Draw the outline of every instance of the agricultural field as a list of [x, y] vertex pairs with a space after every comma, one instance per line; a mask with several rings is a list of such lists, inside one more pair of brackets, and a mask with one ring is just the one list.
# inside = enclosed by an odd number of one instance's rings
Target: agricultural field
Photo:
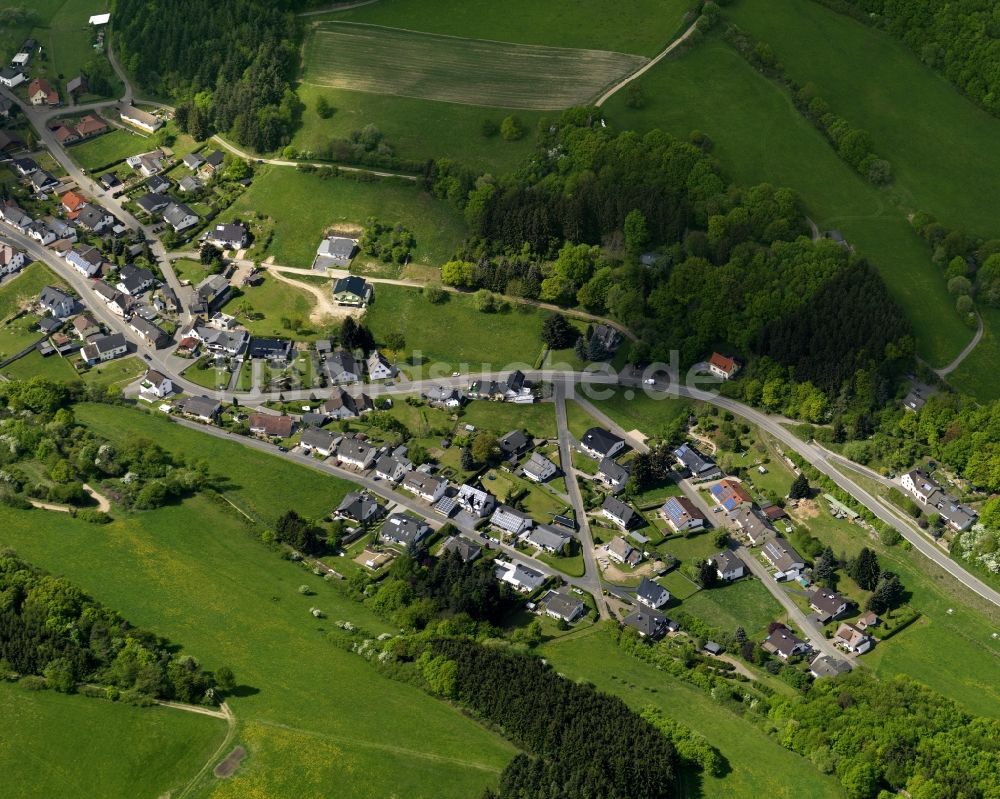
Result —
[[894, 207], [888, 195], [865, 181], [839, 159], [824, 137], [796, 111], [786, 93], [753, 69], [732, 49], [713, 33], [681, 55], [660, 62], [640, 79], [647, 101], [642, 109], [627, 108], [623, 94], [614, 95], [603, 108], [616, 128], [643, 131], [659, 128], [684, 139], [694, 130], [701, 130], [715, 143], [713, 152], [728, 175], [744, 186], [762, 182], [791, 187], [801, 195], [807, 213], [821, 229], [837, 228], [875, 266], [914, 327], [918, 353], [935, 367], [945, 364], [961, 351], [972, 335], [954, 311], [954, 299], [948, 294], [941, 271], [931, 260], [929, 248], [913, 231], [903, 210]]
[[[183, 788], [223, 741], [226, 729], [223, 720], [161, 707], [141, 708], [47, 691], [31, 692], [20, 686], [0, 683], [0, 704], [5, 709], [0, 718], [0, 762], [7, 799], [33, 799], [40, 796], [70, 796], [130, 799], [137, 796], [162, 796]], [[46, 758], [42, 768], [38, 750], [60, 753], [58, 757]]]
[[690, 775], [686, 795], [712, 799], [752, 799], [763, 796], [785, 799], [808, 796], [812, 799], [843, 799], [844, 793], [834, 777], [821, 774], [809, 761], [783, 748], [775, 737], [769, 736], [758, 727], [723, 708], [705, 692], [622, 652], [613, 642], [603, 625], [545, 643], [540, 653], [561, 673], [572, 679], [588, 680], [599, 689], [619, 696], [630, 705], [640, 710], [653, 705], [666, 715], [706, 737], [727, 760], [730, 768], [723, 777]]
[[314, 85], [462, 104], [537, 110], [558, 110], [594, 100], [601, 92], [646, 63], [643, 57], [606, 51], [505, 43], [492, 40], [466, 39], [356, 23], [325, 22], [314, 27], [305, 46], [303, 81]]
[[235, 218], [253, 219], [258, 215], [271, 218], [275, 225], [273, 239], [262, 254], [261, 258], [272, 257], [278, 264], [309, 268], [325, 231], [334, 227], [362, 228], [370, 217], [374, 217], [391, 224], [401, 224], [414, 233], [417, 244], [413, 257], [417, 262], [438, 266], [450, 259], [466, 234], [465, 224], [459, 213], [446, 203], [404, 181], [361, 182], [347, 178], [323, 178], [315, 174], [279, 167], [260, 167], [252, 184], [223, 216], [223, 221]]
[[391, 332], [403, 332], [407, 352], [421, 352], [427, 369], [437, 363], [438, 375], [454, 371], [506, 371], [519, 365], [523, 369], [531, 368], [533, 359], [541, 348], [541, 327], [548, 312], [528, 306], [514, 304], [509, 311], [502, 313], [482, 313], [475, 308], [473, 296], [468, 294], [449, 294], [446, 303], [432, 304], [417, 289], [388, 285], [377, 285], [375, 302], [368, 308], [365, 318], [377, 341]]
[[[302, 83], [296, 91], [305, 106], [301, 124], [291, 143], [303, 158], [313, 158], [335, 139], [346, 139], [369, 124], [375, 125], [400, 159], [418, 161], [446, 157], [474, 169], [499, 175], [512, 172], [529, 158], [534, 148], [534, 132], [543, 116], [540, 112], [521, 110], [516, 113], [526, 133], [521, 139], [506, 142], [496, 133], [488, 137], [483, 134], [483, 122], [491, 121], [497, 126], [511, 111], [363, 92], [347, 89], [336, 89]], [[315, 106], [322, 96], [335, 111], [329, 119], [320, 118]]]
[[609, 15], [608, 5], [600, 0], [552, 0], [542, 3], [532, 0], [511, 0], [501, 3], [479, 0], [458, 3], [453, 0], [385, 0], [363, 7], [314, 17], [376, 24], [452, 36], [527, 44], [614, 51], [651, 57], [664, 48], [681, 29], [685, 16], [696, 4], [690, 0], [626, 0], [615, 5], [613, 15]]

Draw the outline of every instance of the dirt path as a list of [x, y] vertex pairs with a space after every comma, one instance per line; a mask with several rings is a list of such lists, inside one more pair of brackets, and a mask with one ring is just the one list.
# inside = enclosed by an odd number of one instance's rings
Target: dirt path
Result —
[[944, 378], [956, 369], [976, 347], [982, 339], [984, 332], [984, 325], [982, 317], [977, 312], [977, 329], [972, 339], [956, 358], [944, 367], [934, 370], [939, 377]]
[[44, 502], [32, 499], [28, 501], [35, 508], [58, 512], [69, 513], [73, 510], [69, 506]]
[[658, 63], [693, 34], [697, 27], [696, 19], [683, 34], [672, 42], [660, 53], [640, 68], [610, 88], [596, 101], [595, 106], [600, 107], [611, 97], [624, 87], [644, 74]]
[[99, 511], [106, 513], [110, 511], [111, 507], [110, 501], [106, 497], [95, 490], [85, 482], [82, 486], [83, 490], [97, 502]]
[[226, 702], [222, 703], [218, 711], [198, 706], [163, 701], [159, 701], [158, 704], [180, 710], [224, 719], [227, 723], [227, 732], [224, 739], [202, 767], [188, 783], [178, 795], [176, 799], [182, 799], [190, 794], [206, 773], [212, 771], [219, 760], [228, 750], [235, 736], [236, 726], [236, 718]]
[[363, 309], [336, 305], [329, 294], [320, 287], [292, 279], [283, 275], [281, 270], [273, 268], [267, 268], [268, 274], [281, 282], [285, 283], [312, 294], [316, 301], [316, 305], [311, 312], [309, 319], [311, 323], [319, 325], [331, 319], [341, 320], [349, 316], [357, 316], [363, 314]]
[[339, 3], [335, 3], [323, 8], [299, 13], [298, 16], [304, 17], [320, 15], [334, 12], [345, 11], [373, 4], [380, 0], [359, 0], [359, 2]]

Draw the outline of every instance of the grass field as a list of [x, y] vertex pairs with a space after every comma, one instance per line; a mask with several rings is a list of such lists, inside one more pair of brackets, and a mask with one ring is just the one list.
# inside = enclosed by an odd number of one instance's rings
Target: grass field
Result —
[[541, 345], [541, 328], [548, 312], [522, 305], [515, 305], [506, 313], [484, 313], [475, 309], [472, 294], [451, 294], [447, 302], [437, 305], [430, 303], [417, 289], [388, 285], [378, 285], [376, 299], [366, 312], [366, 323], [378, 339], [396, 330], [404, 334], [408, 353], [418, 352], [432, 364], [441, 364], [444, 374], [458, 368], [461, 372], [507, 370], [518, 365], [523, 369], [532, 368], [532, 362]]
[[785, 619], [785, 611], [758, 579], [749, 578], [709, 590], [702, 590], [683, 603], [683, 610], [724, 631], [732, 633], [738, 626], [742, 626], [750, 638], [762, 640], [766, 637], [768, 624], [773, 621]]
[[36, 299], [41, 289], [48, 285], [59, 286], [66, 286], [63, 282], [41, 262], [35, 262], [30, 264], [13, 279], [5, 283], [0, 289], [0, 319], [5, 319], [18, 310], [22, 303]]
[[0, 359], [8, 357], [19, 352], [40, 339], [42, 335], [38, 330], [38, 317], [33, 314], [12, 319], [0, 325]]
[[[143, 708], [51, 692], [31, 692], [19, 686], [0, 683], [0, 765], [4, 778], [4, 794], [7, 799], [33, 799], [40, 796], [127, 798], [163, 796], [184, 787], [222, 742], [226, 725], [219, 719], [159, 707]], [[40, 767], [43, 752], [59, 752], [59, 757], [44, 758], [44, 767]]]
[[[926, 244], [912, 231], [903, 211], [892, 206], [890, 197], [862, 179], [840, 160], [821, 134], [795, 110], [787, 94], [755, 71], [729, 46], [711, 35], [681, 56], [661, 62], [641, 79], [648, 103], [641, 109], [628, 109], [621, 93], [610, 99], [604, 108], [617, 128], [645, 131], [658, 127], [685, 139], [694, 128], [704, 131], [715, 144], [714, 153], [727, 174], [743, 185], [765, 182], [794, 188], [802, 197], [808, 214], [822, 229], [837, 227], [878, 270], [915, 329], [917, 350], [931, 364], [941, 366], [960, 352], [972, 335], [954, 312], [954, 302]], [[851, 120], [862, 127], [866, 120]]]
[[590, 400], [594, 406], [611, 417], [626, 430], [638, 429], [649, 437], [658, 437], [666, 428], [672, 428], [680, 420], [686, 419], [694, 406], [690, 400], [666, 396], [662, 394], [649, 395], [644, 392], [617, 391], [607, 399], [598, 399]]
[[995, 367], [1000, 361], [1000, 310], [984, 307], [979, 310], [984, 319], [985, 328], [983, 337], [978, 345], [953, 373], [947, 376], [947, 381], [960, 391], [974, 395], [982, 401], [1000, 399], [1000, 371]]
[[556, 438], [555, 409], [553, 403], [536, 403], [532, 405], [517, 405], [510, 403], [497, 403], [481, 401], [474, 401], [465, 408], [461, 421], [492, 432], [502, 435], [514, 429], [525, 429], [534, 437]]
[[71, 381], [78, 380], [79, 376], [69, 361], [55, 353], [45, 358], [35, 351], [6, 366], [3, 371], [6, 376], [16, 379], [25, 379], [38, 376], [59, 381]]
[[671, 718], [705, 736], [728, 761], [731, 770], [723, 777], [702, 777], [700, 784], [688, 785], [685, 795], [705, 799], [751, 799], [764, 796], [776, 799], [795, 799], [808, 796], [812, 799], [835, 799], [845, 796], [834, 778], [823, 775], [807, 760], [783, 748], [776, 738], [767, 736], [761, 729], [722, 708], [706, 693], [620, 651], [600, 625], [578, 634], [571, 634], [543, 646], [542, 653], [558, 671], [573, 679], [587, 680], [602, 690], [617, 695], [638, 710], [653, 705]]
[[460, 215], [447, 204], [405, 182], [390, 181], [360, 182], [345, 178], [323, 179], [317, 175], [279, 167], [261, 167], [253, 183], [223, 216], [226, 220], [238, 217], [251, 218], [259, 213], [275, 221], [274, 237], [265, 255], [274, 257], [279, 264], [309, 268], [325, 230], [336, 225], [349, 225], [360, 229], [372, 216], [391, 224], [401, 224], [413, 232], [418, 243], [413, 255], [415, 261], [439, 266], [450, 258], [466, 234], [465, 224]]
[[458, 38], [395, 28], [352, 23], [326, 22], [312, 28], [305, 48], [303, 81], [311, 84], [376, 93], [472, 105], [539, 110], [556, 110], [589, 102], [614, 83], [646, 63], [642, 57], [606, 51], [505, 43], [493, 40]]
[[[490, 119], [497, 125], [511, 111], [316, 86], [304, 83], [298, 87], [297, 93], [305, 106], [300, 124], [291, 145], [305, 157], [313, 157], [334, 139], [344, 139], [369, 124], [374, 124], [399, 158], [419, 161], [446, 156], [471, 168], [498, 174], [512, 172], [531, 156], [535, 142], [534, 132], [543, 113], [524, 110], [516, 112], [527, 134], [517, 141], [505, 141], [498, 134], [488, 138], [482, 135], [482, 123]], [[322, 96], [336, 112], [328, 119], [321, 118], [316, 111], [316, 101]]]
[[254, 336], [291, 336], [290, 330], [282, 326], [281, 320], [295, 318], [304, 321], [307, 329], [295, 334], [295, 338], [302, 340], [320, 335], [309, 327], [309, 316], [315, 304], [315, 298], [310, 293], [278, 280], [268, 274], [259, 286], [245, 286], [240, 289], [241, 295], [227, 302], [223, 309], [226, 313], [236, 314], [235, 309], [244, 302], [248, 303], [261, 318], [247, 319], [240, 316], [240, 320]]
[[145, 374], [147, 367], [143, 360], [136, 356], [117, 359], [108, 363], [93, 367], [81, 376], [85, 383], [109, 387], [123, 388]]
[[89, 171], [98, 170], [104, 167], [121, 161], [132, 155], [147, 152], [154, 147], [152, 140], [127, 130], [116, 128], [97, 137], [69, 147], [68, 152], [79, 165]]
[[684, 14], [695, 5], [691, 0], [625, 0], [615, 5], [612, 15], [603, 0], [508, 0], [502, 3], [479, 0], [458, 3], [453, 0], [383, 0], [375, 4], [325, 16], [332, 19], [371, 23], [455, 36], [539, 45], [609, 50], [651, 56], [664, 48], [681, 26]]

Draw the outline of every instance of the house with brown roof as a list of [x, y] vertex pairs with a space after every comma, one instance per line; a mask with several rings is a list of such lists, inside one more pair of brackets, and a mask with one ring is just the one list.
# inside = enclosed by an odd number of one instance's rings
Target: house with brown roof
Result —
[[83, 139], [102, 134], [108, 130], [108, 126], [105, 121], [93, 114], [89, 114], [83, 117], [76, 126], [76, 133]]
[[62, 145], [67, 145], [79, 141], [80, 137], [78, 133], [73, 129], [63, 125], [61, 125], [54, 130], [53, 134], [57, 141]]
[[739, 363], [731, 357], [723, 355], [714, 351], [708, 362], [708, 369], [710, 373], [725, 380], [731, 379], [738, 371], [740, 367]]
[[854, 625], [847, 623], [842, 623], [838, 628], [831, 640], [837, 645], [854, 654], [862, 654], [870, 650], [874, 642], [871, 637]]
[[850, 603], [848, 599], [834, 591], [822, 587], [814, 590], [809, 599], [810, 606], [815, 613], [817, 618], [822, 624], [838, 617], [846, 611]]
[[51, 86], [45, 78], [35, 78], [29, 84], [27, 94], [28, 98], [32, 105], [39, 106], [44, 105], [55, 106], [59, 105], [60, 100], [59, 95]]
[[261, 413], [252, 413], [249, 418], [249, 428], [251, 433], [259, 436], [287, 438], [292, 434], [293, 422], [290, 416]]
[[800, 639], [786, 627], [780, 626], [772, 631], [762, 645], [763, 650], [784, 660], [796, 655], [805, 654], [810, 648], [807, 642]]

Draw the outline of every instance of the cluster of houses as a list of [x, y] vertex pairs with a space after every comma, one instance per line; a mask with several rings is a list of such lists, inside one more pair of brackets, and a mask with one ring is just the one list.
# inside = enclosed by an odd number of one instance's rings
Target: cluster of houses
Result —
[[107, 123], [95, 114], [89, 114], [78, 120], [66, 121], [57, 121], [52, 124], [53, 135], [60, 144], [64, 146], [95, 137], [108, 131], [109, 127]]
[[926, 508], [928, 513], [937, 513], [945, 524], [955, 532], [964, 532], [974, 524], [977, 518], [977, 512], [970, 507], [961, 503], [953, 496], [944, 490], [939, 483], [932, 478], [922, 469], [915, 469], [902, 475], [900, 481], [902, 488], [918, 503]]
[[56, 352], [63, 356], [79, 351], [83, 362], [90, 366], [111, 361], [128, 353], [128, 342], [122, 333], [106, 334], [96, 320], [88, 312], [82, 312], [76, 297], [59, 287], [47, 286], [42, 289], [35, 304], [41, 316], [38, 327], [48, 338], [37, 346], [41, 356], [46, 357]]
[[[142, 212], [152, 219], [161, 219], [176, 233], [181, 233], [197, 226], [201, 220], [197, 213], [184, 203], [176, 200], [166, 193], [173, 189], [174, 183], [162, 174], [173, 162], [161, 149], [128, 157], [125, 161], [138, 175], [145, 179], [146, 192], [136, 197], [134, 202]], [[224, 155], [219, 149], [205, 156], [195, 153], [185, 155], [181, 162], [194, 173], [181, 178], [177, 183], [177, 191], [187, 195], [195, 194], [204, 188], [204, 181], [209, 179], [224, 165]], [[202, 240], [226, 250], [237, 250], [249, 245], [249, 233], [241, 223], [215, 225], [203, 235]]]
[[[27, 75], [31, 60], [36, 51], [40, 49], [37, 43], [34, 39], [29, 38], [23, 42], [16, 54], [12, 57], [10, 62], [0, 70], [0, 84], [11, 90], [27, 80]], [[58, 94], [54, 104], [58, 104]]]
[[509, 374], [505, 380], [499, 381], [488, 379], [480, 379], [473, 382], [470, 387], [469, 394], [471, 398], [527, 404], [535, 402], [536, 396], [532, 385], [521, 370], [515, 370]]

